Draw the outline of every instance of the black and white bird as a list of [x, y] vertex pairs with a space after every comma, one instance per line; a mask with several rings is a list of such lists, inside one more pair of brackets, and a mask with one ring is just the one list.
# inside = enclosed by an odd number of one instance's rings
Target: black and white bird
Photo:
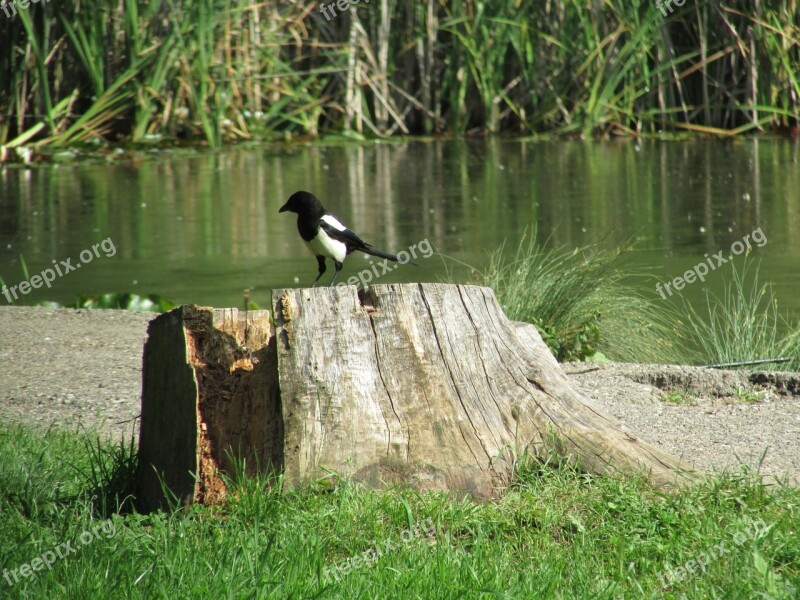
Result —
[[[326, 258], [332, 259], [335, 267], [335, 273], [330, 283], [332, 287], [347, 256], [356, 250], [370, 255], [397, 262], [399, 257], [375, 248], [361, 239], [334, 216], [326, 211], [319, 199], [309, 192], [299, 191], [290, 196], [287, 202], [279, 209], [280, 213], [287, 211], [298, 214], [297, 224], [300, 235], [309, 249], [317, 257], [319, 273], [311, 286], [314, 287], [326, 270]], [[416, 265], [416, 263], [410, 262], [408, 264]]]

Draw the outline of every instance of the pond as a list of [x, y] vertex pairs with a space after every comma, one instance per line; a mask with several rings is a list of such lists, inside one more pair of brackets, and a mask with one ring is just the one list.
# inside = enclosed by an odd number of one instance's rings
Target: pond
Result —
[[[715, 141], [620, 141], [602, 142], [513, 140], [496, 138], [476, 140], [387, 141], [342, 145], [240, 146], [216, 152], [151, 152], [117, 160], [4, 168], [0, 173], [0, 275], [9, 287], [24, 281], [19, 257], [23, 256], [30, 276], [63, 264], [62, 275], [18, 298], [17, 304], [32, 304], [45, 300], [73, 302], [77, 294], [111, 292], [157, 293], [175, 302], [241, 307], [245, 288], [250, 288], [252, 301], [268, 307], [271, 288], [309, 286], [316, 275], [316, 262], [298, 237], [294, 215], [277, 211], [294, 190], [312, 190], [327, 208], [374, 246], [396, 253], [416, 245], [419, 267], [401, 266], [382, 277], [379, 282], [442, 281], [449, 273], [464, 281], [469, 275], [466, 265], [485, 267], [489, 254], [503, 245], [512, 249], [521, 236], [534, 230], [547, 246], [572, 248], [590, 243], [617, 244], [636, 239], [632, 265], [649, 268], [658, 281], [667, 282], [702, 263], [711, 265], [705, 282], [687, 282], [681, 290], [661, 288], [661, 295], [699, 302], [708, 288], [718, 293], [729, 276], [727, 265], [717, 268], [720, 257], [742, 266], [747, 242], [763, 279], [773, 282], [781, 308], [800, 313], [800, 175], [797, 142], [768, 138]], [[373, 264], [358, 253], [345, 264], [342, 281]], [[660, 300], [653, 280], [645, 291]]]

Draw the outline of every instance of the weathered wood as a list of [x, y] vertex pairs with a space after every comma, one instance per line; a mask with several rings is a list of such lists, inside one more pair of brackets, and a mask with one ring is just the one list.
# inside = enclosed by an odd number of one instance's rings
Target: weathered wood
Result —
[[325, 469], [372, 482], [410, 482], [418, 488], [466, 491], [481, 497], [492, 495], [509, 480], [515, 460], [527, 454], [542, 458], [555, 452], [569, 457], [586, 470], [593, 473], [644, 472], [660, 488], [670, 488], [687, 479], [692, 468], [617, 428], [608, 418], [592, 409], [576, 392], [533, 325], [508, 321], [489, 288], [436, 284], [375, 285], [359, 297], [354, 287], [278, 290], [274, 294], [280, 383], [283, 404], [286, 452], [284, 458], [286, 480], [294, 483], [321, 475]]
[[232, 470], [231, 459], [245, 460], [246, 472], [253, 474], [258, 470], [281, 469], [282, 443], [282, 423], [275, 365], [275, 346], [267, 310], [251, 311], [247, 315], [235, 309], [215, 309], [184, 305], [150, 321], [143, 359], [143, 390], [140, 435], [137, 507], [144, 511], [166, 506], [161, 481], [180, 502], [217, 502], [227, 491], [218, 473]]
[[449, 490], [481, 497], [495, 496], [511, 478], [517, 461], [526, 455], [542, 458], [558, 453], [591, 473], [645, 473], [657, 487], [668, 489], [692, 478], [691, 467], [620, 430], [608, 418], [592, 409], [571, 385], [533, 325], [508, 321], [489, 288], [439, 284], [376, 285], [361, 293], [353, 286], [273, 291], [275, 329], [272, 337], [266, 310], [248, 314], [246, 341], [243, 315], [234, 310], [182, 307], [152, 321], [145, 351], [143, 402], [140, 454], [145, 507], [162, 505], [155, 472], [162, 473], [170, 489], [181, 499], [210, 502], [225, 494], [218, 470], [229, 470], [228, 452], [247, 457], [250, 468], [283, 470], [286, 485], [298, 485], [332, 472], [377, 485], [407, 482], [419, 489]]

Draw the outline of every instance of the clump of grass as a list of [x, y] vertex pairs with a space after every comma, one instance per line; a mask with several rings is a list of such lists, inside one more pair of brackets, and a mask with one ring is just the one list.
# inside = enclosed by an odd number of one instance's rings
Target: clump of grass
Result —
[[692, 406], [697, 403], [697, 399], [692, 395], [687, 392], [673, 390], [673, 391], [661, 393], [659, 396], [662, 401], [669, 404], [680, 405], [688, 405]]
[[738, 402], [749, 404], [761, 401], [765, 393], [764, 391], [757, 391], [752, 389], [748, 389], [738, 386], [734, 392], [734, 396]]
[[87, 466], [79, 469], [86, 483], [85, 497], [93, 506], [95, 514], [103, 518], [109, 518], [112, 514], [130, 512], [132, 508], [135, 490], [135, 476], [138, 466], [137, 446], [133, 430], [128, 441], [120, 440], [115, 446], [110, 446], [96, 437], [87, 436], [85, 440], [86, 454], [88, 458]]
[[[79, 436], [53, 427], [42, 433], [21, 425], [0, 426], [0, 455], [5, 457], [0, 463], [0, 505], [6, 502], [16, 503], [20, 508], [20, 514], [29, 519], [42, 519], [57, 518], [61, 507], [82, 501], [91, 509], [94, 516], [107, 518], [113, 513], [130, 511], [137, 460], [135, 440], [132, 435], [128, 442], [121, 441], [116, 445], [110, 445], [96, 435], [85, 432]], [[75, 447], [76, 440], [83, 443], [81, 450]], [[71, 471], [69, 476], [64, 476], [64, 469]], [[41, 450], [46, 446], [47, 452]]]
[[594, 359], [643, 362], [680, 362], [684, 357], [677, 342], [680, 338], [680, 322], [666, 309], [656, 305], [632, 285], [631, 278], [646, 277], [644, 273], [630, 273], [623, 269], [629, 247], [608, 250], [597, 246], [586, 246], [570, 252], [563, 249], [547, 250], [540, 248], [535, 235], [523, 237], [513, 257], [507, 258], [502, 247], [491, 255], [488, 267], [478, 276], [482, 284], [493, 288], [507, 316], [512, 319], [534, 323], [559, 361]]
[[11, 505], [19, 519], [28, 519], [46, 523], [58, 516], [59, 508], [80, 498], [82, 486], [74, 477], [62, 477], [65, 461], [74, 457], [75, 438], [65, 432], [51, 429], [41, 433], [19, 425], [3, 424], [0, 429], [0, 512]]
[[684, 306], [688, 319], [688, 337], [700, 350], [705, 360], [711, 363], [720, 363], [786, 357], [792, 358], [789, 363], [770, 363], [759, 365], [759, 369], [800, 370], [800, 328], [781, 315], [771, 284], [759, 282], [758, 265], [750, 278], [748, 271], [750, 266], [745, 258], [744, 266], [739, 270], [734, 263], [730, 263], [730, 278], [726, 281], [721, 297], [707, 291], [705, 311], [701, 312], [684, 300]]
[[643, 273], [632, 273], [624, 268], [629, 246], [610, 250], [595, 246], [577, 248], [570, 252], [563, 249], [546, 250], [537, 245], [535, 235], [521, 241], [514, 256], [509, 259], [501, 248], [491, 255], [488, 267], [477, 275], [481, 283], [494, 289], [501, 305], [509, 318], [534, 323], [559, 361], [611, 359], [626, 362], [690, 362], [723, 363], [772, 358], [791, 358], [788, 363], [765, 363], [758, 366], [763, 369], [800, 370], [800, 326], [780, 314], [772, 286], [759, 281], [757, 266], [751, 278], [747, 261], [741, 270], [731, 263], [731, 273], [721, 297], [708, 293], [704, 312], [684, 300], [680, 313], [688, 315], [685, 323], [677, 319], [679, 308], [658, 306], [639, 291], [634, 279], [648, 277]]

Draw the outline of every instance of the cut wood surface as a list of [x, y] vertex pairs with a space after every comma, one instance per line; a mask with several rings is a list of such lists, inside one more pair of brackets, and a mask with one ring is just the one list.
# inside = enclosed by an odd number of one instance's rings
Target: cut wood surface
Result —
[[296, 486], [332, 474], [378, 485], [406, 482], [419, 489], [449, 490], [482, 498], [498, 495], [509, 482], [520, 459], [565, 456], [590, 473], [643, 473], [657, 486], [666, 490], [694, 478], [689, 466], [616, 427], [608, 418], [591, 408], [574, 389], [533, 326], [508, 320], [489, 288], [441, 284], [376, 285], [361, 293], [354, 286], [275, 290], [273, 294], [275, 327], [272, 335], [265, 310], [245, 314], [233, 309], [183, 307], [154, 320], [146, 343], [140, 457], [152, 473], [161, 472], [172, 490], [179, 482], [178, 498], [212, 502], [225, 492], [218, 473], [231, 467], [225, 455], [247, 456], [249, 465], [283, 472], [285, 485]]

